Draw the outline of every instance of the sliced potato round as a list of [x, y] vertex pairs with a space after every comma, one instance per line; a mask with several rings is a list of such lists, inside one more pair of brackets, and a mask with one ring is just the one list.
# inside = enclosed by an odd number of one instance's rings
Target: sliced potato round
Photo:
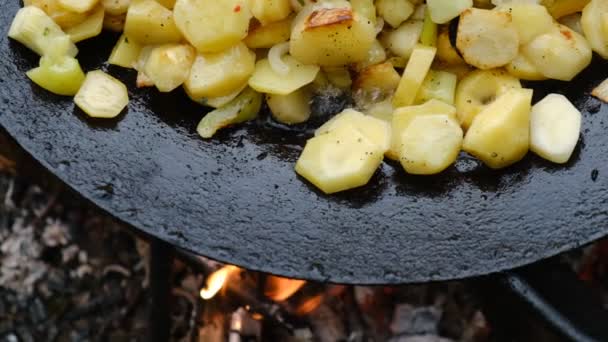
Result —
[[522, 88], [519, 80], [501, 69], [493, 70], [477, 70], [470, 73], [461, 80], [458, 85], [456, 91], [455, 102], [458, 118], [462, 126], [465, 130], [469, 128], [477, 114], [494, 102], [497, 98], [511, 89], [515, 89]]
[[549, 78], [566, 81], [570, 81], [591, 63], [592, 55], [592, 51], [586, 39], [582, 36], [564, 25], [558, 25], [553, 31], [539, 36], [523, 47], [522, 52], [538, 70], [540, 73]]
[[266, 101], [271, 111], [273, 117], [280, 122], [289, 125], [302, 123], [308, 120], [311, 114], [310, 103], [311, 97], [309, 92], [302, 88], [301, 88], [287, 95], [267, 94], [266, 97]]
[[268, 59], [264, 59], [257, 62], [253, 74], [249, 80], [249, 85], [254, 89], [260, 92], [265, 93], [282, 95], [286, 95], [293, 92], [302, 87], [312, 82], [316, 77], [321, 67], [314, 65], [306, 65], [299, 62], [292, 57], [288, 55], [283, 57], [283, 62], [288, 66], [289, 70], [287, 74], [282, 75], [273, 70]]
[[434, 115], [445, 115], [456, 118], [456, 109], [455, 107], [440, 101], [432, 99], [421, 105], [412, 106], [397, 108], [392, 115], [392, 126], [391, 145], [390, 149], [386, 152], [386, 156], [391, 159], [399, 160], [401, 144], [401, 136], [413, 119], [419, 116]]
[[236, 44], [246, 37], [252, 16], [249, 6], [249, 1], [243, 0], [177, 0], [173, 10], [176, 24], [179, 29], [187, 40], [200, 52], [205, 53], [213, 53], [220, 52]]
[[119, 80], [99, 70], [88, 72], [80, 89], [74, 99], [75, 104], [84, 112], [91, 117], [98, 118], [113, 118], [119, 115], [127, 105], [129, 100], [126, 86]]
[[581, 23], [585, 36], [594, 51], [601, 55], [604, 58], [608, 58], [608, 50], [607, 37], [603, 29], [604, 25], [604, 14], [608, 13], [608, 0], [591, 0], [585, 7], [582, 12]]
[[189, 75], [191, 67], [194, 61], [196, 54], [195, 49], [189, 45], [183, 44], [170, 44], [159, 46], [153, 49], [144, 66], [144, 73], [149, 77], [160, 92], [169, 92], [177, 88], [185, 82]]
[[525, 80], [532, 80], [536, 81], [541, 80], [545, 80], [548, 78], [542, 74], [538, 69], [524, 54], [520, 53], [517, 57], [504, 67], [510, 74], [520, 79]]
[[380, 38], [381, 43], [392, 53], [400, 57], [409, 58], [414, 48], [420, 39], [423, 28], [423, 22], [419, 20], [411, 20], [404, 23], [395, 30], [383, 33]]
[[199, 54], [196, 58], [185, 84], [186, 91], [196, 98], [202, 98], [223, 96], [228, 94], [245, 84], [254, 71], [255, 65], [255, 54], [242, 43], [239, 43], [224, 51], [219, 53]]
[[457, 42], [457, 47], [461, 52], [466, 62], [480, 69], [488, 69], [495, 68], [506, 65], [517, 56], [520, 42], [517, 30], [509, 13], [474, 8], [465, 10], [461, 16], [458, 29]]
[[556, 163], [566, 163], [570, 158], [576, 146], [580, 135], [581, 125], [581, 113], [565, 96], [558, 94], [549, 94], [535, 105], [532, 108], [530, 120], [530, 149], [543, 158]]
[[353, 126], [342, 126], [330, 132], [313, 137], [307, 141], [306, 145], [295, 166], [296, 172], [325, 193], [329, 194], [354, 188], [367, 184], [382, 161], [383, 154], [378, 145], [368, 140], [366, 136]]
[[437, 39], [437, 59], [440, 61], [450, 65], [457, 65], [464, 64], [465, 62], [452, 45], [449, 36], [448, 28], [444, 27], [440, 32]]
[[443, 115], [416, 116], [398, 138], [400, 145], [400, 151], [399, 160], [405, 171], [411, 174], [424, 175], [430, 175], [440, 173], [455, 162], [461, 149], [463, 140], [463, 132], [457, 121], [453, 116]]
[[554, 20], [547, 10], [545, 6], [535, 3], [512, 2], [497, 7], [496, 10], [511, 14], [514, 26], [515, 26], [519, 35], [520, 44], [526, 44], [539, 35], [551, 31], [554, 27]]
[[351, 109], [347, 109], [338, 114], [315, 131], [316, 136], [324, 134], [343, 126], [352, 126], [354, 127], [371, 141], [379, 146], [383, 153], [389, 149], [391, 140], [391, 130], [390, 126], [387, 122]]

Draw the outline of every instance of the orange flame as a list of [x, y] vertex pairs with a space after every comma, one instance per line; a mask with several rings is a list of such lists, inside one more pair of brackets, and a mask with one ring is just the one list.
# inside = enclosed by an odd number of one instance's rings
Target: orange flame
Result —
[[322, 295], [317, 295], [317, 296], [312, 297], [303, 302], [301, 305], [299, 305], [295, 312], [297, 315], [301, 316], [306, 315], [312, 312], [319, 307], [325, 297]]
[[278, 301], [283, 301], [287, 299], [297, 292], [301, 288], [307, 283], [303, 280], [300, 280], [284, 278], [269, 275], [266, 279], [265, 285], [265, 289], [264, 294], [271, 299]]
[[236, 272], [240, 270], [238, 267], [231, 265], [227, 265], [216, 271], [210, 275], [207, 279], [205, 288], [200, 290], [200, 295], [202, 299], [208, 300], [214, 297], [223, 287], [227, 280], [229, 276]]

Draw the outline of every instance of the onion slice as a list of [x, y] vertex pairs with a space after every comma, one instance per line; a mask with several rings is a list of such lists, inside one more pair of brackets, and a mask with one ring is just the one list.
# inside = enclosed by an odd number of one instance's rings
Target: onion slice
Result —
[[285, 42], [280, 44], [275, 45], [269, 50], [268, 54], [268, 58], [271, 68], [278, 74], [282, 75], [286, 75], [289, 73], [290, 69], [289, 65], [282, 60], [282, 56], [289, 52], [289, 42]]

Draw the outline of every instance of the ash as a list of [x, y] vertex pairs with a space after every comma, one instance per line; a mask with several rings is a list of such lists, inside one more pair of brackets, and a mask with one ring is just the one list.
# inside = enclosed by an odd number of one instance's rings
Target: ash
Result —
[[[19, 177], [10, 160], [0, 156], [0, 341], [146, 341], [149, 328], [149, 309], [149, 248], [147, 242], [131, 234], [130, 230], [60, 189], [42, 189]], [[346, 286], [297, 282], [245, 270], [233, 274], [219, 293], [207, 301], [198, 296], [210, 273], [221, 268], [221, 264], [196, 256], [182, 257], [174, 261], [169, 281], [171, 285], [170, 329], [171, 341], [307, 341], [474, 342], [516, 340], [559, 341], [557, 337], [545, 331], [518, 332], [519, 340], [499, 335], [482, 312], [482, 297], [471, 280], [403, 286]], [[590, 247], [569, 253], [566, 257], [581, 277], [604, 291], [604, 299], [608, 304], [608, 242], [602, 241]], [[298, 286], [290, 295], [276, 294], [283, 287]]]

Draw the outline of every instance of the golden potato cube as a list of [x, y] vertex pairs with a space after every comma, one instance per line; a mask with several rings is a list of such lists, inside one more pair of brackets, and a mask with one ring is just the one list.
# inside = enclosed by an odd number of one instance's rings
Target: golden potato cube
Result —
[[294, 21], [290, 42], [290, 52], [292, 56], [303, 63], [325, 66], [339, 66], [362, 61], [366, 59], [368, 51], [374, 42], [376, 34], [374, 26], [370, 20], [353, 12], [348, 2], [344, 1], [331, 2], [307, 5], [297, 16]]
[[175, 24], [172, 12], [153, 0], [140, 0], [135, 2], [129, 7], [124, 28], [124, 33], [129, 37], [145, 45], [158, 44], [177, 43], [182, 40], [182, 36]]
[[530, 142], [530, 115], [533, 90], [529, 89], [512, 89], [501, 95], [498, 99], [488, 106], [475, 118], [464, 139], [463, 150], [478, 158], [491, 168], [495, 169], [504, 168], [517, 162], [523, 158], [529, 150]]
[[485, 108], [496, 100], [501, 95], [512, 89], [522, 88], [518, 79], [500, 69], [493, 70], [477, 70], [470, 73], [461, 80], [456, 89], [455, 103], [460, 123], [465, 130], [469, 128], [475, 117]]

